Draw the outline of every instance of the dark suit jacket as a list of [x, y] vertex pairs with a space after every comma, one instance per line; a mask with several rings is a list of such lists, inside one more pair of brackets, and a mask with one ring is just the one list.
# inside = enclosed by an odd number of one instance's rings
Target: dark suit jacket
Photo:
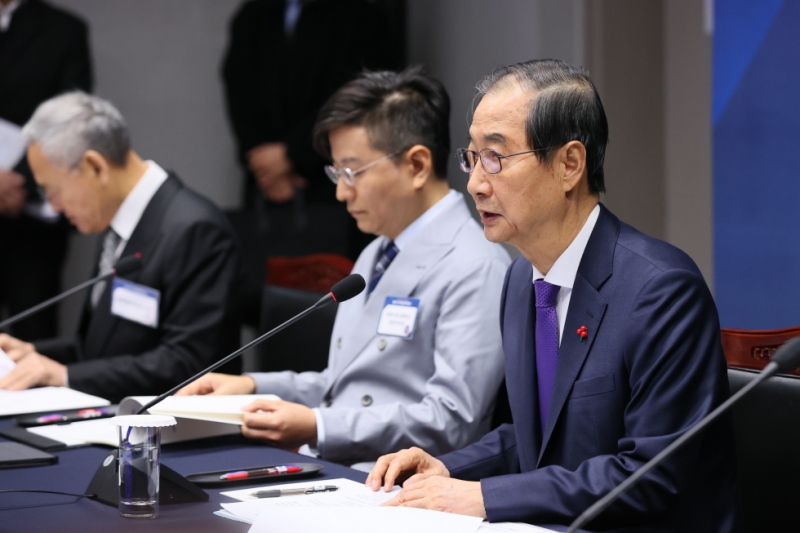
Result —
[[386, 22], [380, 15], [375, 5], [365, 0], [316, 0], [307, 4], [302, 10], [291, 39], [286, 37], [284, 31], [285, 0], [254, 0], [245, 3], [235, 16], [230, 27], [230, 42], [223, 68], [228, 110], [242, 160], [250, 149], [267, 142], [285, 142], [295, 171], [311, 181], [306, 193], [309, 201], [335, 204], [335, 190], [323, 172], [324, 161], [314, 152], [311, 142], [311, 132], [319, 110], [326, 100], [342, 85], [364, 69], [388, 68]]
[[[542, 437], [539, 423], [534, 333], [532, 265], [520, 256], [508, 270], [501, 306], [501, 321], [508, 393], [514, 424], [502, 426], [474, 445], [440, 457], [455, 478], [480, 480], [489, 520], [567, 524], [725, 400], [729, 394], [725, 360], [721, 348], [717, 310], [699, 270], [687, 255], [672, 246], [637, 232], [601, 206], [601, 213], [582, 258], [573, 289], [561, 344], [547, 426]], [[593, 530], [664, 532], [733, 532], [742, 528], [737, 495], [737, 474], [732, 423], [728, 417], [706, 431], [646, 477], [588, 527]], [[589, 334], [582, 342], [576, 330], [585, 325]]]
[[154, 329], [110, 314], [112, 283], [108, 283], [96, 309], [92, 311], [87, 301], [76, 340], [47, 341], [35, 344], [40, 352], [68, 364], [69, 387], [117, 402], [127, 395], [155, 395], [165, 391], [236, 349], [239, 334], [235, 300], [240, 271], [239, 257], [235, 237], [224, 216], [211, 202], [185, 187], [172, 173], [149, 203], [120, 257], [125, 257], [140, 251], [142, 255], [142, 268], [124, 278], [160, 291], [159, 325]]
[[[6, 32], [0, 32], [0, 117], [21, 126], [29, 120], [38, 105], [44, 101], [63, 92], [79, 89], [90, 92], [92, 85], [92, 74], [86, 23], [76, 17], [39, 0], [26, 0], [12, 15], [10, 26]], [[32, 191], [36, 189], [30, 172], [25, 165], [17, 170], [25, 176]]]

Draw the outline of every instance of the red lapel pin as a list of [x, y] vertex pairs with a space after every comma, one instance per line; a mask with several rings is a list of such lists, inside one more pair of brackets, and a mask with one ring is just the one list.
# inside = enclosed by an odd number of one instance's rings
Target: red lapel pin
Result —
[[587, 337], [588, 333], [587, 334], [587, 329], [585, 325], [582, 325], [579, 329], [578, 327], [577, 333], [581, 342]]

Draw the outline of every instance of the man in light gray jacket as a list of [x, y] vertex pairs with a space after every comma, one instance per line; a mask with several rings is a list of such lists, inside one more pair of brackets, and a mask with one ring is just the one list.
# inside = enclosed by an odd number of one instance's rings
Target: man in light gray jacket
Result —
[[367, 290], [338, 308], [330, 346], [328, 367], [322, 372], [279, 372], [231, 376], [212, 373], [183, 390], [183, 394], [220, 394], [273, 393], [282, 401], [257, 401], [246, 408], [244, 435], [283, 447], [312, 446], [323, 459], [350, 464], [375, 461], [380, 455], [413, 445], [438, 455], [475, 441], [489, 430], [494, 399], [503, 376], [503, 360], [498, 316], [501, 290], [510, 258], [500, 246], [487, 242], [461, 194], [450, 189], [445, 177], [449, 152], [449, 99], [441, 83], [413, 68], [402, 72], [368, 72], [341, 88], [322, 109], [314, 132], [317, 149], [334, 163], [325, 170], [337, 186], [337, 198], [344, 203], [362, 231], [379, 236], [361, 254], [352, 270], [367, 279]]

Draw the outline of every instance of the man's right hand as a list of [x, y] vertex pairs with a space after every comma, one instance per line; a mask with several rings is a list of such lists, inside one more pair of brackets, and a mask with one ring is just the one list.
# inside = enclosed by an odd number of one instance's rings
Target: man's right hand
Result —
[[191, 395], [223, 395], [246, 394], [253, 394], [256, 389], [256, 385], [253, 379], [247, 375], [242, 376], [230, 375], [218, 373], [209, 373], [192, 383], [181, 389], [175, 394], [176, 396]]
[[451, 476], [444, 463], [417, 447], [413, 447], [380, 457], [369, 474], [365, 484], [375, 492], [383, 485], [385, 491], [389, 492], [396, 483], [399, 478], [409, 478], [402, 481], [419, 481], [435, 475], [446, 477]]

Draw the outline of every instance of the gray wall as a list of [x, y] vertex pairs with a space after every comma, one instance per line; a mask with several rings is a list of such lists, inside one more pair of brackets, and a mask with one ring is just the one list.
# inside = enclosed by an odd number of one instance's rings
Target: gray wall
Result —
[[[234, 143], [224, 111], [223, 92], [219, 71], [227, 40], [227, 24], [241, 0], [50, 0], [85, 19], [89, 25], [95, 76], [95, 93], [113, 102], [128, 120], [134, 148], [143, 158], [152, 159], [165, 168], [176, 171], [187, 184], [226, 208], [238, 206], [241, 193], [241, 173], [235, 160]], [[68, 287], [85, 280], [91, 271], [95, 244], [95, 236], [76, 235], [72, 238], [62, 285]], [[61, 331], [65, 333], [75, 331], [81, 298], [73, 297], [60, 307]]]
[[[711, 42], [703, 30], [703, 0], [407, 0], [409, 63], [424, 63], [430, 73], [443, 80], [452, 97], [451, 131], [454, 148], [465, 143], [474, 84], [498, 65], [535, 58], [552, 57], [587, 66], [603, 97], [612, 130], [607, 159], [608, 194], [602, 200], [624, 220], [653, 236], [664, 238], [689, 252], [711, 283], [711, 237], [710, 94]], [[227, 24], [241, 0], [50, 0], [84, 17], [90, 24], [98, 94], [112, 100], [129, 120], [135, 148], [142, 155], [179, 172], [186, 182], [225, 208], [238, 206], [242, 178], [234, 160], [234, 145], [224, 110], [219, 68], [225, 48]], [[93, 237], [75, 236], [64, 278], [66, 287], [86, 279], [91, 268]], [[76, 301], [62, 308], [62, 331], [72, 331], [77, 318]], [[454, 188], [466, 190], [466, 176], [458, 170], [453, 159], [448, 176]]]

